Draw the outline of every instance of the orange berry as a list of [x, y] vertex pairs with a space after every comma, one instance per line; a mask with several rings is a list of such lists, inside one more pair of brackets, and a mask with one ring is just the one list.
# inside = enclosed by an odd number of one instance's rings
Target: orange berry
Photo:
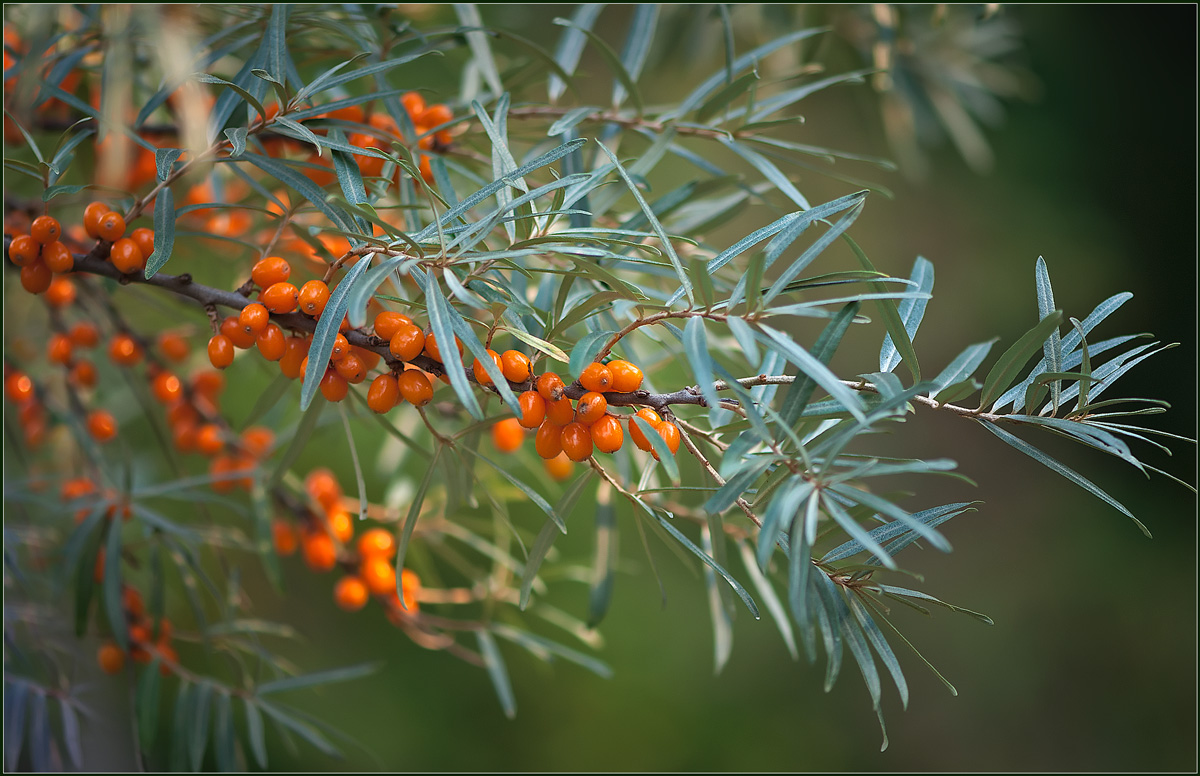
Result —
[[378, 595], [384, 595], [390, 592], [394, 592], [396, 588], [396, 573], [391, 561], [386, 558], [378, 556], [370, 556], [363, 559], [360, 565], [359, 574], [368, 589], [372, 593]]
[[177, 376], [169, 372], [161, 372], [154, 379], [152, 383], [152, 391], [156, 399], [164, 404], [171, 404], [183, 397], [183, 385]]
[[434, 127], [451, 121], [453, 117], [452, 111], [445, 104], [435, 104], [427, 108], [417, 117], [415, 122], [428, 127]]
[[294, 527], [287, 520], [277, 519], [272, 522], [272, 536], [274, 548], [277, 554], [281, 556], [289, 556], [295, 553], [298, 546], [298, 539]]
[[290, 265], [285, 259], [275, 256], [270, 256], [262, 259], [255, 264], [251, 272], [252, 281], [261, 288], [266, 289], [277, 283], [285, 282], [290, 275]]
[[115, 241], [110, 251], [109, 257], [112, 264], [124, 274], [130, 274], [141, 271], [145, 267], [144, 257], [136, 242], [128, 238], [120, 238]]
[[[652, 445], [632, 416], [629, 421], [630, 435], [637, 447], [644, 451], [652, 451]], [[650, 423], [652, 427], [656, 427], [662, 421], [657, 412], [649, 408], [643, 408], [638, 410], [635, 417], [640, 417]]]
[[572, 461], [580, 462], [586, 460], [593, 454], [593, 441], [588, 428], [579, 422], [572, 422], [563, 427], [561, 434], [562, 449]]
[[292, 380], [300, 376], [301, 364], [307, 357], [309, 344], [306, 338], [297, 336], [292, 336], [287, 338], [284, 344], [284, 353], [279, 360], [281, 372]]
[[[681, 443], [681, 437], [679, 429], [672, 423], [664, 421], [655, 428], [666, 443], [668, 448], [672, 455], [676, 454]], [[655, 455], [656, 459], [659, 456]]]
[[205, 455], [217, 455], [224, 447], [224, 442], [220, 428], [215, 424], [210, 423], [202, 426], [196, 431], [195, 445], [198, 452]]
[[61, 334], [56, 334], [51, 337], [47, 347], [47, 360], [51, 363], [66, 365], [71, 361], [73, 347], [68, 336]]
[[556, 480], [565, 480], [570, 476], [574, 466], [573, 462], [567, 457], [565, 453], [560, 453], [555, 457], [544, 460], [544, 465], [547, 472]]
[[519, 449], [524, 439], [524, 430], [517, 418], [509, 418], [492, 425], [492, 442], [500, 452], [513, 452]]
[[54, 241], [41, 247], [42, 258], [48, 269], [57, 274], [69, 272], [74, 268], [74, 257], [70, 250], [61, 242]]
[[279, 314], [284, 314], [292, 312], [297, 308], [299, 292], [295, 286], [286, 282], [278, 282], [268, 287], [262, 291], [259, 297], [260, 302], [271, 312]]
[[[425, 343], [425, 353], [440, 363], [444, 363], [440, 353], [440, 351], [435, 334], [431, 333], [426, 336]], [[455, 341], [460, 357], [463, 351], [463, 345], [457, 336], [455, 336]]]
[[565, 385], [561, 378], [555, 373], [550, 372], [546, 372], [538, 377], [535, 385], [538, 392], [547, 402], [555, 401], [561, 398]]
[[325, 468], [319, 468], [311, 471], [306, 477], [305, 484], [306, 492], [326, 510], [330, 509], [336, 505], [342, 496], [342, 491], [336, 478], [330, 470]]
[[562, 426], [554, 424], [547, 420], [539, 427], [535, 437], [535, 449], [539, 456], [545, 459], [551, 459], [562, 453]]
[[609, 390], [622, 393], [635, 391], [641, 386], [644, 376], [640, 368], [630, 362], [623, 360], [615, 360], [608, 363], [607, 366], [612, 374], [612, 383]]
[[373, 528], [363, 533], [358, 542], [358, 551], [363, 558], [374, 557], [381, 557], [387, 559], [393, 558], [397, 550], [396, 540], [392, 532], [382, 528]]
[[125, 661], [125, 653], [114, 643], [106, 643], [100, 647], [97, 656], [98, 663], [103, 671], [107, 674], [112, 675], [119, 673], [123, 669]]
[[126, 225], [124, 218], [121, 214], [111, 211], [100, 218], [97, 227], [98, 237], [109, 242], [115, 242], [124, 236]]
[[30, 233], [34, 240], [44, 245], [57, 241], [62, 234], [62, 230], [58, 221], [54, 218], [48, 215], [43, 215], [34, 219], [30, 228]]
[[574, 420], [575, 416], [575, 410], [570, 399], [565, 396], [555, 401], [546, 402], [546, 420], [558, 426], [564, 426]]
[[225, 385], [225, 379], [219, 371], [207, 370], [194, 375], [192, 380], [193, 390], [200, 395], [215, 403], [217, 398], [224, 389]]
[[136, 618], [141, 617], [144, 613], [144, 602], [140, 593], [137, 589], [130, 587], [125, 587], [122, 592], [122, 604], [123, 608], [127, 613]]
[[88, 431], [96, 441], [103, 444], [112, 440], [117, 434], [117, 426], [116, 419], [109, 412], [102, 410], [95, 410], [88, 415], [87, 422]]
[[96, 383], [98, 375], [95, 365], [91, 361], [85, 360], [78, 360], [73, 365], [69, 374], [69, 379], [76, 385], [84, 387], [93, 387]]
[[219, 333], [227, 337], [236, 348], [247, 349], [255, 345], [255, 335], [245, 327], [237, 316], [228, 316], [222, 320], [219, 329]]
[[299, 291], [298, 300], [300, 311], [312, 317], [317, 317], [323, 312], [330, 296], [330, 291], [327, 285], [321, 280], [310, 280], [303, 285]]
[[373, 326], [376, 336], [389, 341], [393, 338], [402, 325], [412, 325], [412, 320], [406, 315], [392, 311], [384, 311], [376, 315]]
[[252, 303], [245, 306], [238, 315], [238, 321], [240, 325], [246, 332], [254, 337], [266, 328], [270, 320], [270, 315], [265, 307], [258, 303]]
[[532, 365], [529, 358], [518, 350], [507, 350], [501, 356], [501, 365], [504, 376], [510, 382], [519, 384], [527, 382], [532, 375]]
[[144, 258], [148, 260], [154, 251], [154, 233], [152, 229], [141, 227], [136, 229], [130, 234], [130, 238], [135, 242], [141, 251]]
[[612, 372], [605, 364], [593, 363], [585, 367], [579, 377], [580, 384], [588, 391], [593, 391], [602, 393], [611, 389], [612, 383]]
[[87, 322], [81, 322], [74, 325], [69, 332], [68, 336], [76, 346], [87, 348], [88, 347], [93, 347], [99, 343], [99, 331], [94, 324]]
[[31, 294], [40, 294], [48, 290], [53, 280], [53, 274], [39, 258], [31, 264], [21, 267], [20, 276], [22, 287]]
[[351, 353], [360, 359], [368, 372], [376, 368], [379, 364], [382, 358], [378, 353], [359, 346], [351, 345]]
[[332, 570], [337, 564], [337, 550], [331, 537], [322, 532], [307, 532], [302, 541], [302, 553], [306, 564], [313, 572], [324, 572]]
[[[493, 381], [486, 371], [483, 364], [479, 359], [475, 359], [473, 363], [473, 373], [477, 383], [481, 385], [491, 385]], [[498, 369], [502, 369], [501, 356], [494, 351], [487, 348], [486, 352]]]
[[409, 323], [399, 325], [390, 339], [389, 346], [391, 353], [403, 361], [409, 362], [419, 356], [426, 346], [426, 340], [425, 335], [421, 328], [413, 324]]
[[179, 334], [174, 332], [165, 332], [160, 334], [157, 340], [157, 346], [160, 353], [168, 360], [177, 362], [186, 359], [190, 350], [187, 340]]
[[330, 353], [330, 360], [336, 363], [342, 359], [350, 353], [350, 345], [346, 337], [339, 332], [335, 337], [333, 346]]
[[397, 378], [397, 382], [399, 390], [404, 399], [415, 406], [424, 406], [432, 400], [433, 388], [428, 378], [419, 370], [413, 369], [402, 372]]
[[83, 224], [86, 232], [89, 237], [96, 238], [100, 237], [99, 229], [100, 221], [105, 215], [111, 212], [111, 208], [104, 202], [94, 201], [85, 208], [83, 216]]
[[34, 394], [33, 381], [25, 374], [18, 371], [14, 371], [7, 376], [5, 380], [5, 392], [10, 401], [21, 404], [33, 398]]
[[413, 91], [405, 93], [402, 97], [402, 103], [415, 125], [417, 118], [426, 110], [426, 104], [423, 97], [420, 93]]
[[111, 360], [115, 363], [122, 366], [133, 366], [139, 362], [143, 354], [141, 347], [130, 335], [122, 333], [115, 336], [110, 344], [109, 353]]
[[400, 392], [396, 378], [390, 374], [382, 374], [375, 378], [368, 391], [367, 402], [370, 409], [381, 414], [390, 411], [400, 399]]
[[284, 355], [286, 348], [286, 338], [281, 328], [274, 324], [270, 324], [257, 335], [255, 342], [261, 355], [268, 361], [280, 361]]
[[358, 384], [364, 381], [368, 370], [359, 357], [353, 351], [346, 354], [336, 363], [335, 367], [338, 374], [351, 384]]
[[217, 334], [210, 339], [207, 347], [209, 359], [212, 366], [218, 369], [223, 369], [229, 366], [233, 361], [235, 352], [233, 343], [229, 337], [223, 334]]
[[606, 414], [589, 427], [595, 447], [605, 453], [614, 453], [622, 447], [624, 439], [624, 432], [617, 417]]
[[319, 383], [319, 387], [322, 394], [329, 402], [340, 402], [347, 396], [349, 388], [348, 382], [335, 370], [330, 369], [326, 371], [324, 376]]
[[254, 426], [244, 430], [241, 435], [242, 447], [248, 455], [254, 458], [261, 458], [269, 452], [274, 442], [275, 436], [271, 429], [261, 426]]
[[52, 279], [46, 291], [45, 301], [52, 307], [57, 308], [66, 307], [74, 303], [76, 296], [75, 284], [68, 277], [58, 276]]
[[326, 515], [326, 519], [331, 535], [339, 542], [344, 544], [348, 542], [353, 538], [354, 530], [353, 521], [349, 513], [339, 507], [336, 507]]
[[607, 402], [602, 394], [589, 391], [580, 398], [576, 407], [575, 420], [587, 426], [591, 425], [603, 417], [607, 410]]
[[359, 577], [347, 576], [340, 580], [335, 587], [334, 592], [335, 601], [338, 607], [347, 611], [356, 611], [362, 609], [367, 603], [369, 599], [369, 592], [366, 585]]
[[526, 428], [536, 428], [544, 421], [546, 414], [546, 402], [537, 391], [524, 391], [517, 399], [521, 410], [521, 415], [519, 419], [520, 425]]
[[31, 265], [39, 258], [42, 246], [32, 236], [25, 234], [14, 236], [9, 246], [9, 256], [13, 263], [20, 267], [26, 267]]

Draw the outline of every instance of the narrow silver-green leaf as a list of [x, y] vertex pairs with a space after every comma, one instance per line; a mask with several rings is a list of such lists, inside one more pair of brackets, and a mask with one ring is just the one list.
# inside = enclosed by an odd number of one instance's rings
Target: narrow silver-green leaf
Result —
[[1051, 336], [1051, 332], [1057, 332], [1058, 325], [1062, 318], [1062, 310], [1054, 310], [1042, 318], [1040, 322], [1021, 337], [1004, 353], [992, 368], [985, 379], [979, 406], [982, 409], [1003, 394], [1016, 379], [1024, 365], [1033, 354], [1042, 348], [1044, 342]]
[[696, 545], [670, 522], [655, 510], [650, 511], [656, 519], [678, 542], [695, 555], [718, 574], [722, 576], [747, 607], [756, 619], [760, 619], [759, 611], [754, 601], [742, 585], [727, 571]]
[[315, 686], [356, 679], [371, 675], [382, 668], [383, 663], [373, 662], [296, 676], [270, 681], [257, 686], [256, 693], [259, 697], [273, 693]]
[[[927, 299], [906, 298], [898, 306], [898, 313], [911, 342], [913, 341], [924, 314], [928, 301]], [[923, 257], [918, 256], [910, 276], [915, 285], [915, 290], [922, 293], [932, 293], [934, 282], [934, 271], [933, 264]], [[886, 334], [880, 355], [880, 371], [892, 372], [901, 360], [901, 356], [892, 340], [891, 335]]]
[[[1043, 258], [1039, 257], [1035, 266], [1035, 281], [1039, 313], [1039, 317], [1043, 318], [1051, 314], [1055, 308], [1053, 293], [1047, 267]], [[1048, 372], [1057, 373], [1063, 371], [1062, 360], [1063, 353], [1059, 330], [1056, 325], [1043, 344], [1043, 350]], [[1049, 383], [1052, 409], [1051, 414], [1058, 414], [1062, 381], [1056, 379]], [[1032, 413], [1032, 408], [1027, 400], [1026, 406]]]
[[486, 630], [477, 630], [476, 634], [482, 657], [505, 715], [510, 719], [516, 718], [516, 703], [506, 667], [500, 652], [491, 633]]
[[165, 264], [172, 254], [175, 235], [175, 226], [176, 216], [173, 200], [173, 195], [169, 186], [164, 186], [156, 196], [154, 216], [154, 250], [147, 260], [144, 276], [148, 279], [154, 276]]
[[[332, 292], [320, 319], [317, 323], [309, 350], [309, 364], [301, 387], [300, 406], [302, 410], [308, 410], [318, 390], [331, 354], [342, 321], [347, 311], [350, 293], [358, 280], [368, 268], [375, 254], [371, 253], [364, 256], [351, 268]], [[457, 352], [452, 346], [450, 350]]]

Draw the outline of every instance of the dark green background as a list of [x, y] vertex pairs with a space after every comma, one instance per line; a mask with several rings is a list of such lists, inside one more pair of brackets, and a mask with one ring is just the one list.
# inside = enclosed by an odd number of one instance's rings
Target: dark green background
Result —
[[[286, 562], [287, 598], [263, 588], [252, 591], [257, 615], [296, 624], [306, 640], [280, 649], [308, 671], [383, 657], [387, 667], [374, 677], [288, 698], [337, 725], [371, 753], [349, 746], [347, 762], [328, 761], [303, 744], [297, 757], [273, 741], [273, 766], [282, 769], [755, 771], [1194, 770], [1196, 766], [1196, 502], [1191, 493], [1161, 477], [1146, 481], [1126, 465], [1059, 444], [1046, 447], [1128, 505], [1156, 535], [1147, 541], [1127, 519], [971, 424], [925, 412], [874, 450], [955, 459], [980, 487], [930, 480], [916, 483], [928, 504], [982, 498], [981, 509], [946, 526], [956, 552], [946, 556], [927, 551], [909, 561], [925, 574], [925, 590], [994, 617], [995, 628], [939, 610], [931, 620], [898, 611], [896, 623], [960, 691], [955, 699], [917, 661], [899, 652], [913, 695], [905, 712], [889, 684], [884, 701], [892, 746], [884, 754], [866, 691], [850, 661], [831, 694], [821, 692], [822, 668], [791, 661], [772, 624], [738, 614], [733, 657], [721, 676], [713, 677], [711, 634], [702, 583], [659, 545], [655, 552], [670, 600], [664, 609], [631, 524], [623, 525], [622, 546], [632, 573], [620, 576], [599, 655], [617, 670], [608, 682], [567, 664], [550, 668], [504, 646], [520, 709], [516, 721], [505, 720], [484, 672], [416, 646], [376, 616], [343, 614], [331, 605], [330, 578], [310, 575], [296, 559]], [[933, 152], [930, 178], [917, 185], [898, 175], [845, 166], [893, 188], [896, 201], [873, 195], [852, 233], [882, 270], [905, 275], [918, 253], [934, 261], [938, 282], [916, 345], [926, 369], [935, 372], [966, 345], [999, 334], [1009, 343], [1034, 322], [1033, 261], [1046, 257], [1060, 306], [1079, 319], [1110, 294], [1129, 289], [1136, 297], [1104, 326], [1106, 336], [1145, 330], [1182, 344], [1122, 380], [1122, 395], [1162, 397], [1174, 403], [1172, 413], [1149, 423], [1190, 437], [1195, 433], [1196, 211], [1195, 6], [1016, 6], [1005, 9], [1025, 33], [1025, 61], [1042, 86], [1037, 101], [1010, 104], [1004, 125], [987, 133], [997, 158], [994, 173], [973, 175], [949, 146]], [[803, 142], [887, 155], [867, 87], [838, 87], [804, 102]], [[487, 6], [485, 22], [551, 42], [560, 30], [545, 23], [563, 7]], [[685, 73], [668, 62], [645, 78], [648, 102], [667, 102], [721, 62], [719, 47], [708, 64]], [[878, 345], [871, 330], [835, 363], [845, 373], [873, 370]], [[1194, 482], [1194, 446], [1179, 443], [1173, 460], [1146, 450], [1146, 461]], [[558, 548], [589, 557], [591, 514], [582, 507]], [[586, 586], [564, 582], [550, 600], [574, 614], [586, 615]], [[816, 203], [848, 192], [847, 186], [809, 174], [799, 186]], [[597, 27], [607, 40], [620, 42], [631, 9], [612, 6]], [[600, 59], [585, 57], [582, 69], [595, 75], [595, 93], [606, 96], [610, 79]], [[849, 267], [850, 256], [830, 251], [825, 269]], [[541, 521], [513, 505], [515, 520], [529, 527]], [[455, 89], [451, 75], [430, 74], [438, 89]], [[345, 439], [332, 428], [327, 443], [341, 455]], [[756, 222], [733, 226], [734, 238], [760, 225]]]

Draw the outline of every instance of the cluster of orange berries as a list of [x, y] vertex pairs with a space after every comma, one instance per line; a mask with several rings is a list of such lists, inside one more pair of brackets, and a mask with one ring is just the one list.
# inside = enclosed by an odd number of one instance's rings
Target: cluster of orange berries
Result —
[[[364, 607], [372, 594], [382, 601], [391, 617], [401, 617], [419, 612], [417, 597], [421, 587], [419, 576], [408, 568], [402, 571], [400, 582], [403, 593], [403, 603], [396, 592], [397, 580], [393, 562], [397, 549], [394, 534], [376, 526], [362, 533], [355, 542], [354, 520], [342, 504], [343, 492], [335, 476], [328, 469], [320, 468], [310, 472], [305, 481], [305, 489], [314, 507], [312, 515], [321, 517], [311, 521], [298, 532], [288, 520], [276, 519], [272, 526], [274, 548], [280, 556], [290, 556], [299, 549], [307, 566], [314, 572], [321, 573], [333, 570], [339, 562], [356, 569], [356, 573], [345, 576], [335, 585], [334, 598], [338, 606], [348, 611], [356, 611]], [[345, 549], [351, 547], [357, 548], [357, 556]]]
[[[623, 446], [625, 434], [619, 417], [610, 413], [605, 392], [627, 393], [638, 390], [643, 380], [643, 373], [636, 365], [624, 360], [614, 360], [607, 363], [592, 363], [582, 370], [578, 380], [585, 392], [574, 405], [565, 394], [566, 386], [557, 373], [547, 372], [538, 376], [532, 388], [518, 395], [521, 416], [499, 422], [493, 428], [493, 443], [502, 452], [514, 452], [522, 443], [525, 429], [536, 429], [535, 448], [539, 456], [550, 461], [565, 455], [572, 462], [586, 461], [596, 451], [613, 454]], [[639, 449], [650, 452], [657, 459], [659, 455], [632, 417], [640, 417], [647, 421], [661, 436], [673, 455], [681, 442], [680, 432], [674, 424], [663, 420], [653, 409], [643, 408], [628, 420], [630, 435]], [[477, 359], [474, 368], [477, 381], [484, 383], [486, 375]], [[531, 376], [527, 370], [522, 380], [513, 380], [505, 370], [505, 375], [513, 382], [526, 382]], [[499, 366], [501, 357], [488, 350]]]
[[[171, 663], [178, 663], [178, 654], [171, 644], [172, 624], [166, 617], [159, 620], [156, 639], [152, 621], [147, 615], [141, 594], [134, 587], [124, 586], [122, 593], [122, 604], [128, 628], [128, 636], [130, 644], [129, 655], [136, 663], [150, 663], [155, 653], [161, 658], [160, 673], [165, 676], [171, 673]], [[114, 642], [109, 641], [103, 644], [98, 651], [97, 660], [103, 671], [111, 675], [119, 673], [125, 665], [126, 653]]]
[[[427, 105], [422, 95], [416, 92], [406, 92], [402, 98], [402, 103], [413, 125], [418, 137], [418, 146], [421, 151], [443, 150], [449, 146], [452, 140], [452, 134], [448, 128], [433, 130], [453, 121], [453, 112], [444, 104]], [[326, 118], [338, 119], [355, 123], [366, 123], [384, 135], [402, 139], [401, 132], [395, 121], [385, 113], [374, 113], [368, 118], [361, 107], [356, 105], [334, 110], [322, 116]], [[359, 167], [363, 177], [380, 177], [386, 160], [378, 157], [368, 156], [357, 156]], [[361, 148], [382, 147], [381, 141], [369, 133], [354, 133], [348, 137], [348, 144]], [[427, 154], [419, 154], [418, 167], [424, 180], [430, 184], [434, 179]]]
[[9, 258], [20, 270], [21, 286], [31, 294], [46, 294], [48, 302], [55, 307], [67, 306], [75, 299], [75, 287], [66, 277], [60, 277], [74, 268], [74, 258], [69, 248], [61, 241], [62, 229], [58, 221], [49, 215], [43, 215], [33, 219], [28, 233], [14, 233], [9, 248]]

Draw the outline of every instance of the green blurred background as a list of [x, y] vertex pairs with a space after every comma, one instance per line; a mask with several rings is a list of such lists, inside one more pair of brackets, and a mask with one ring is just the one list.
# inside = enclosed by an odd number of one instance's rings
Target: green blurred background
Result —
[[[885, 754], [866, 690], [849, 661], [832, 693], [822, 693], [823, 667], [792, 662], [772, 624], [738, 614], [732, 660], [714, 677], [708, 610], [700, 577], [656, 545], [669, 603], [664, 607], [631, 524], [623, 525], [622, 548], [630, 572], [619, 577], [599, 654], [617, 673], [607, 682], [571, 665], [547, 666], [504, 646], [519, 708], [515, 721], [505, 720], [485, 673], [439, 653], [421, 650], [379, 617], [345, 614], [331, 605], [329, 578], [311, 575], [296, 558], [286, 562], [287, 597], [252, 586], [257, 615], [298, 625], [305, 641], [279, 645], [282, 653], [308, 671], [385, 657], [387, 665], [377, 676], [287, 698], [340, 727], [363, 747], [347, 746], [348, 761], [328, 761], [304, 744], [296, 755], [272, 741], [273, 768], [288, 770], [882, 771], [1193, 771], [1196, 766], [1196, 503], [1194, 495], [1162, 477], [1147, 481], [1115, 460], [1042, 440], [1048, 450], [1129, 506], [1156, 536], [1147, 541], [1126, 518], [969, 423], [922, 413], [891, 437], [871, 440], [878, 452], [954, 458], [979, 487], [935, 479], [918, 483], [924, 504], [981, 498], [986, 504], [945, 527], [956, 551], [910, 558], [932, 594], [993, 616], [995, 628], [939, 610], [932, 619], [899, 610], [895, 619], [908, 637], [959, 689], [955, 698], [916, 660], [899, 652], [913, 694], [907, 711], [886, 685], [884, 705], [891, 745]], [[987, 131], [996, 162], [990, 175], [973, 174], [949, 145], [931, 151], [929, 175], [921, 182], [851, 164], [836, 168], [885, 184], [897, 197], [872, 196], [851, 233], [881, 270], [906, 275], [918, 253], [935, 263], [937, 284], [916, 344], [926, 370], [937, 371], [967, 345], [997, 335], [1010, 343], [1035, 321], [1033, 261], [1047, 258], [1059, 305], [1078, 319], [1118, 290], [1136, 295], [1103, 329], [1105, 336], [1145, 331], [1182, 344], [1122, 379], [1121, 395], [1167, 398], [1174, 409], [1150, 425], [1194, 437], [1196, 398], [1196, 87], [1194, 6], [1005, 6], [1025, 41], [1020, 58], [1041, 85], [1035, 100], [1009, 103], [1002, 125]], [[841, 86], [805, 100], [799, 141], [850, 151], [888, 155], [875, 101], [867, 86]], [[722, 49], [715, 43], [703, 64], [651, 59], [645, 80], [648, 102], [668, 102], [721, 63]], [[560, 30], [545, 23], [569, 6], [483, 6], [484, 21], [551, 44]], [[848, 342], [836, 365], [846, 373], [873, 370], [878, 347], [874, 329]], [[590, 511], [585, 504], [572, 515], [574, 530], [555, 545], [566, 554], [591, 557]], [[1171, 460], [1147, 450], [1146, 461], [1195, 482], [1195, 446], [1179, 443]], [[581, 617], [587, 612], [586, 585], [559, 583], [547, 600]], [[799, 185], [814, 204], [854, 190], [848, 185], [810, 174]], [[632, 9], [615, 5], [602, 13], [596, 29], [609, 41], [621, 41]], [[602, 60], [589, 54], [580, 66], [602, 100], [611, 82]], [[541, 519], [512, 502], [513, 521], [536, 528]], [[825, 269], [849, 267], [850, 256], [830, 250]], [[430, 73], [431, 85], [452, 94], [450, 75]], [[319, 438], [300, 469], [322, 462]], [[824, 13], [819, 9], [788, 9], [796, 21]], [[345, 436], [331, 427], [327, 444], [340, 452]], [[373, 495], [386, 485], [369, 464]], [[735, 238], [763, 222], [731, 226]]]

